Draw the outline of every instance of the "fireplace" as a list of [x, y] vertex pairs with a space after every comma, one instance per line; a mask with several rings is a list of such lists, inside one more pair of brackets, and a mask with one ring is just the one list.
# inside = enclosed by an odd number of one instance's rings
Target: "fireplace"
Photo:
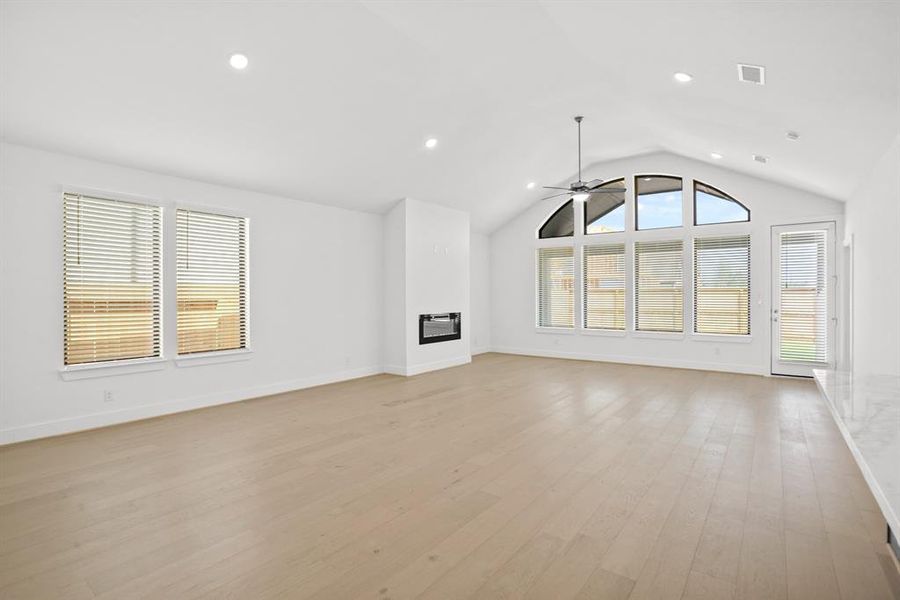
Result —
[[423, 314], [419, 314], [419, 343], [420, 345], [461, 339], [461, 314], [457, 312], [455, 313]]

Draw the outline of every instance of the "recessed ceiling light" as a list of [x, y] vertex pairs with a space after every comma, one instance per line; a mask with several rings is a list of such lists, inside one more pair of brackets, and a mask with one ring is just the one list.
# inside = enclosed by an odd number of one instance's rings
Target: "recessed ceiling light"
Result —
[[573, 201], [583, 201], [587, 200], [590, 196], [590, 194], [586, 193], [577, 193], [572, 196]]
[[722, 159], [723, 157], [723, 155], [719, 153], [715, 152], [711, 152], [710, 155], [710, 157], [716, 160]]
[[682, 72], [674, 73], [674, 79], [681, 83], [686, 83], [692, 81], [693, 76], [687, 73]]
[[429, 149], [431, 149], [435, 148], [438, 142], [439, 141], [435, 138], [430, 138], [425, 141], [425, 147]]
[[249, 61], [246, 55], [237, 53], [231, 55], [229, 59], [229, 63], [233, 68], [237, 70], [241, 70], [245, 69], [249, 65]]
[[536, 186], [536, 182], [529, 182], [526, 186], [527, 189], [534, 189]]
[[643, 177], [643, 181], [650, 181], [653, 179], [650, 177]]
[[768, 157], [761, 155], [753, 154], [755, 155], [752, 155], [753, 160], [760, 163], [765, 164], [768, 162]]
[[800, 136], [798, 132], [794, 131], [788, 131], [786, 134], [787, 139], [790, 140], [794, 141], [798, 140]]

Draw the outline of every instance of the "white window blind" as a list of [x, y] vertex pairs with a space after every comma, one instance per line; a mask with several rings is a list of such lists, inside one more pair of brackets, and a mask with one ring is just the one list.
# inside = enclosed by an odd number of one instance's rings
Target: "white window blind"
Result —
[[592, 329], [625, 330], [625, 283], [624, 244], [615, 244], [584, 246], [584, 327]]
[[70, 365], [161, 356], [161, 209], [157, 206], [66, 193], [63, 198], [64, 210], [63, 296], [64, 306], [64, 365]]
[[694, 329], [695, 333], [742, 335], [750, 335], [750, 239], [749, 235], [725, 237], [698, 238], [694, 240]]
[[204, 352], [247, 348], [247, 234], [248, 224], [246, 218], [179, 209], [176, 212], [176, 248], [177, 342], [179, 355]]
[[676, 332], [683, 332], [683, 240], [635, 242], [635, 329], [639, 331]]
[[574, 327], [574, 256], [572, 247], [560, 247], [556, 248], [539, 248], [538, 253], [537, 269], [538, 285], [538, 325], [542, 327], [563, 327], [570, 328]]
[[782, 233], [780, 241], [781, 246], [780, 275], [781, 284], [779, 325], [780, 331], [780, 345], [779, 352], [781, 360], [821, 363], [827, 362], [827, 295], [826, 250], [827, 232], [824, 230]]

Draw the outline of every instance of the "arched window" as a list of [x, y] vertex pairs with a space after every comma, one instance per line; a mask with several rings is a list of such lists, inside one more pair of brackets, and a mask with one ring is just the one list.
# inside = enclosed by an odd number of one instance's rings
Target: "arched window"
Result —
[[[625, 191], [621, 192], [611, 192], [592, 194], [584, 204], [584, 218], [585, 234], [593, 234], [613, 232], [621, 232], [625, 230]], [[624, 188], [624, 177], [606, 182], [600, 188], [612, 187], [617, 188]]]
[[727, 194], [709, 185], [695, 180], [694, 185], [694, 225], [701, 225], [750, 221], [750, 211], [741, 203]]
[[539, 239], [544, 239], [566, 237], [572, 237], [574, 234], [574, 212], [573, 201], [571, 199], [554, 212], [540, 228], [538, 234]]

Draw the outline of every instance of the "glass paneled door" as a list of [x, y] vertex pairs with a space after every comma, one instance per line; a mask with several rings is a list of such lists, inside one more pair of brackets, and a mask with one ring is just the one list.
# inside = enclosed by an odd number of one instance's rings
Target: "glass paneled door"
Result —
[[834, 301], [835, 293], [834, 248], [835, 226], [833, 222], [772, 227], [772, 337], [771, 374], [811, 377], [813, 368], [826, 368], [833, 365], [833, 341], [835, 337]]

